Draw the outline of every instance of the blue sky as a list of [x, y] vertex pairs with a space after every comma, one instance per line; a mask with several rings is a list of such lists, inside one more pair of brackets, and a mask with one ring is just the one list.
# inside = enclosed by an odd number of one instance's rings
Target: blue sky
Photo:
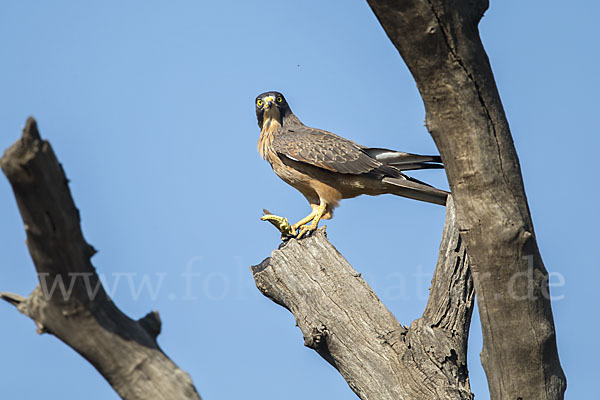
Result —
[[[257, 293], [248, 267], [263, 260], [278, 244], [278, 232], [259, 219], [263, 207], [296, 221], [310, 211], [304, 197], [280, 181], [255, 151], [258, 134], [253, 105], [254, 96], [266, 90], [281, 90], [302, 122], [341, 134], [362, 144], [423, 153], [437, 152], [423, 125], [424, 107], [408, 70], [364, 1], [352, 0], [326, 2], [190, 1], [18, 1], [3, 1], [0, 9], [0, 149], [15, 142], [28, 115], [36, 116], [43, 137], [50, 140], [69, 177], [87, 240], [99, 250], [93, 261], [120, 308], [135, 319], [156, 308], [164, 321], [159, 344], [179, 366], [189, 372], [203, 398], [355, 399], [341, 376], [312, 351], [302, 346], [302, 337], [290, 313]], [[583, 398], [594, 390], [598, 355], [590, 345], [599, 327], [595, 283], [600, 280], [599, 261], [592, 255], [599, 236], [597, 148], [600, 144], [597, 123], [598, 61], [597, 2], [519, 1], [492, 1], [480, 28], [514, 136], [541, 251], [551, 278], [559, 352], [568, 380], [567, 398]], [[377, 292], [389, 309], [406, 325], [421, 315], [443, 228], [444, 208], [391, 196], [345, 200], [328, 226], [329, 238]], [[0, 304], [0, 396], [7, 398], [117, 399], [115, 392], [87, 362], [51, 335], [37, 336], [34, 324], [7, 304]], [[8, 182], [0, 178], [0, 290], [28, 294], [38, 283], [24, 243], [25, 234]], [[478, 355], [481, 347], [479, 320], [475, 314], [471, 330], [469, 367], [473, 391], [480, 400], [489, 397]], [[422, 171], [417, 177], [439, 186], [448, 187], [441, 171]], [[185, 271], [196, 274], [186, 286]]]

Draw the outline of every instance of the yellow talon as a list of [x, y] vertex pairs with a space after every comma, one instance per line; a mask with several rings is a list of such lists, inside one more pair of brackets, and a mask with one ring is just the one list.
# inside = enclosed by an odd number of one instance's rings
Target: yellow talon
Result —
[[311, 230], [309, 226], [304, 225], [301, 229], [297, 236], [297, 239], [299, 239], [303, 237], [307, 232], [311, 231]]
[[[291, 227], [295, 230], [300, 228], [300, 231], [296, 237], [298, 239], [302, 238], [304, 235], [317, 229], [320, 221], [326, 209], [326, 205], [322, 203], [317, 207], [315, 209], [314, 207], [312, 212], [306, 217]], [[310, 222], [309, 226], [307, 224]]]
[[261, 220], [270, 222], [273, 225], [282, 233], [282, 241], [290, 237], [295, 237], [299, 239], [318, 228], [318, 224], [326, 209], [326, 204], [322, 203], [318, 206], [313, 207], [313, 211], [309, 215], [293, 225], [290, 225], [288, 219], [273, 214], [267, 210], [263, 209], [264, 214], [261, 218]]

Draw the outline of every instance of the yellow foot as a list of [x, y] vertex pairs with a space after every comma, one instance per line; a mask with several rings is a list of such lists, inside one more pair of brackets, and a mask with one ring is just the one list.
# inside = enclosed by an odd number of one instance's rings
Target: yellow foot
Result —
[[282, 236], [282, 240], [287, 238], [296, 236], [296, 230], [291, 226], [286, 218], [271, 214], [271, 213], [266, 210], [262, 211], [266, 214], [261, 217], [261, 220], [270, 222], [273, 225], [281, 232]]
[[[302, 238], [307, 233], [315, 231], [318, 227], [319, 222], [325, 212], [326, 206], [325, 204], [320, 204], [318, 207], [314, 208], [312, 213], [304, 219], [300, 221], [296, 224], [291, 227], [294, 229], [300, 228], [300, 231], [297, 236], [298, 239]], [[309, 221], [310, 225], [306, 225]]]
[[300, 231], [296, 237], [298, 239], [302, 238], [304, 235], [309, 234], [317, 230], [318, 226], [319, 220], [315, 218], [312, 221], [309, 225], [304, 225], [300, 227]]
[[297, 232], [296, 238], [299, 239], [303, 237], [308, 231], [308, 226], [301, 221], [291, 226], [293, 227], [290, 228], [296, 232]]
[[310, 225], [304, 225], [301, 227], [299, 232], [297, 236], [295, 237], [298, 239], [302, 238], [304, 235], [315, 230], [317, 228], [312, 228], [312, 224]]

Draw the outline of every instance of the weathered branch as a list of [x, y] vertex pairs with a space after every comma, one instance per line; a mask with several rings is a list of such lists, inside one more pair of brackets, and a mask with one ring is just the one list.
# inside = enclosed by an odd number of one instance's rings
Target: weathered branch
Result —
[[[8, 149], [0, 160], [0, 165], [12, 186], [25, 227], [29, 251], [38, 273], [40, 284], [28, 298], [8, 293], [0, 294], [1, 298], [16, 306], [19, 311], [34, 320], [40, 333], [47, 332], [53, 334], [83, 356], [100, 372], [124, 400], [147, 399], [181, 400], [200, 399], [188, 374], [177, 367], [161, 350], [155, 340], [162, 327], [157, 312], [152, 312], [137, 321], [130, 319], [118, 309], [105, 292], [90, 260], [95, 251], [85, 240], [81, 231], [79, 213], [72, 199], [66, 176], [49, 143], [41, 139], [34, 118], [29, 118], [21, 139]], [[73, 290], [68, 294], [58, 289], [61, 283]], [[50, 290], [56, 282], [55, 291]]]
[[385, 31], [400, 53], [414, 77], [426, 107], [426, 123], [443, 159], [456, 205], [458, 224], [467, 247], [476, 290], [483, 332], [484, 346], [481, 357], [488, 379], [492, 399], [562, 399], [566, 385], [557, 350], [554, 325], [548, 291], [548, 276], [537, 245], [523, 184], [517, 155], [488, 59], [480, 39], [477, 26], [488, 5], [488, 0], [367, 0]]
[[304, 336], [304, 344], [314, 349], [341, 373], [350, 386], [361, 399], [473, 399], [469, 386], [466, 362], [467, 339], [473, 302], [473, 287], [465, 251], [456, 228], [453, 200], [449, 199], [446, 223], [430, 297], [423, 317], [413, 322], [409, 328], [403, 327], [382, 303], [361, 276], [347, 262], [327, 239], [323, 229], [317, 231], [313, 236], [299, 241], [292, 239], [259, 265], [251, 268], [258, 289], [265, 295], [292, 312]]

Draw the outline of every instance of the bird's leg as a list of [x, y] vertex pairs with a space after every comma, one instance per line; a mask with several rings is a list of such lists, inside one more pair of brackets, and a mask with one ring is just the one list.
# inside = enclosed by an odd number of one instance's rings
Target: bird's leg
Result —
[[[316, 230], [319, 222], [325, 212], [326, 208], [326, 203], [321, 202], [319, 206], [315, 210], [314, 208], [312, 213], [304, 219], [293, 225], [293, 228], [298, 228], [301, 224], [301, 229], [297, 236], [298, 240], [305, 234], [312, 231]], [[307, 226], [305, 224], [312, 220], [311, 224]]]
[[317, 211], [317, 206], [313, 207], [312, 212], [306, 217], [296, 223], [292, 225], [292, 230], [297, 231], [300, 227], [313, 220], [315, 216]]

